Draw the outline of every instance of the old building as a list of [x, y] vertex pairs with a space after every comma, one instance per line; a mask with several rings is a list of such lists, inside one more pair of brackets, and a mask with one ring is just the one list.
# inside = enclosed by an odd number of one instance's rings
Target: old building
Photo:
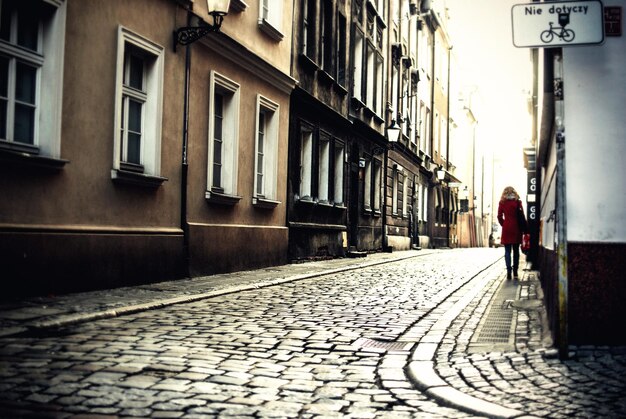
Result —
[[383, 100], [385, 92], [385, 62], [387, 1], [360, 1], [297, 1], [294, 16], [294, 35], [292, 75], [299, 82], [291, 97], [291, 123], [290, 128], [288, 198], [289, 205], [288, 224], [290, 230], [289, 255], [293, 259], [321, 256], [343, 256], [348, 251], [380, 250], [382, 246], [381, 191], [383, 161], [382, 157], [386, 142], [384, 129], [385, 115]]
[[0, 195], [11, 198], [0, 200], [0, 263], [3, 267], [3, 291], [37, 293], [108, 287], [282, 263], [287, 260], [286, 191], [287, 148], [289, 97], [295, 82], [289, 75], [291, 43], [291, 2], [233, 2], [220, 33], [212, 33], [190, 46], [173, 45], [172, 32], [182, 27], [213, 23], [205, 1], [152, 0], [92, 2], [72, 0], [44, 0], [27, 2], [3, 1], [0, 44], [5, 81], [5, 103], [0, 141]]

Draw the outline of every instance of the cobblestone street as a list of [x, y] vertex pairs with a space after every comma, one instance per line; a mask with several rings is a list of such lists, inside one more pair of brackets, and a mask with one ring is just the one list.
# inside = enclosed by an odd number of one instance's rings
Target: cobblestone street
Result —
[[[541, 288], [534, 272], [525, 272], [520, 281], [506, 281], [501, 249], [460, 249], [372, 255], [359, 261], [327, 261], [263, 270], [263, 278], [243, 277], [248, 287], [210, 294], [202, 282], [184, 282], [186, 289], [162, 286], [159, 303], [155, 286], [146, 298], [145, 288], [129, 290], [113, 304], [117, 313], [106, 312], [106, 297], [115, 301], [119, 292], [82, 294], [46, 301], [45, 311], [67, 317], [45, 316], [25, 326], [16, 320], [27, 311], [15, 304], [1, 308], [4, 332], [0, 340], [0, 417], [109, 417], [200, 418], [223, 417], [377, 418], [466, 417], [626, 417], [626, 348], [572, 347], [570, 359], [561, 361], [552, 347], [542, 314]], [[505, 322], [505, 337], [500, 341], [482, 337], [499, 306], [500, 295], [510, 319]], [[318, 272], [289, 279], [280, 276], [291, 270]], [[222, 289], [227, 289], [228, 276], [210, 279]]]

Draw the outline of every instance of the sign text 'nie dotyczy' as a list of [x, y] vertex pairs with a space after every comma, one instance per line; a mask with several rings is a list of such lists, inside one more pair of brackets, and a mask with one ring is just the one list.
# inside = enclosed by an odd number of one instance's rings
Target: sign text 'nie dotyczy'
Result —
[[602, 3], [598, 0], [584, 1], [550, 2], [520, 4], [512, 6], [513, 44], [517, 47], [560, 47], [574, 45], [584, 45], [599, 44], [604, 41], [603, 8]]

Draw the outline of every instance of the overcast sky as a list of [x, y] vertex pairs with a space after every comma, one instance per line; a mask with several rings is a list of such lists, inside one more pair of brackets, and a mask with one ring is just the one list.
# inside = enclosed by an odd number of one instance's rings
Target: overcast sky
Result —
[[514, 47], [512, 41], [511, 7], [515, 4], [522, 4], [528, 1], [495, 0], [445, 0], [449, 10], [448, 28], [453, 46], [453, 52], [457, 58], [465, 85], [477, 85], [480, 93], [481, 107], [479, 114], [480, 133], [485, 141], [490, 141], [503, 170], [496, 174], [498, 186], [512, 184], [521, 192], [525, 187], [525, 178], [522, 165], [522, 147], [529, 144], [531, 134], [526, 100], [532, 78], [530, 55], [530, 49]]

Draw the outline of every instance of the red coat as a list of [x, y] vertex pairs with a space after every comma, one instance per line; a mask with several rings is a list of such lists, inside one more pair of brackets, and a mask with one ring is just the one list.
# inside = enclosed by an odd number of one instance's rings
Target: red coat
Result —
[[518, 208], [523, 211], [521, 200], [507, 199], [499, 202], [497, 219], [502, 227], [501, 240], [501, 244], [522, 244], [522, 232], [517, 221], [517, 214]]

